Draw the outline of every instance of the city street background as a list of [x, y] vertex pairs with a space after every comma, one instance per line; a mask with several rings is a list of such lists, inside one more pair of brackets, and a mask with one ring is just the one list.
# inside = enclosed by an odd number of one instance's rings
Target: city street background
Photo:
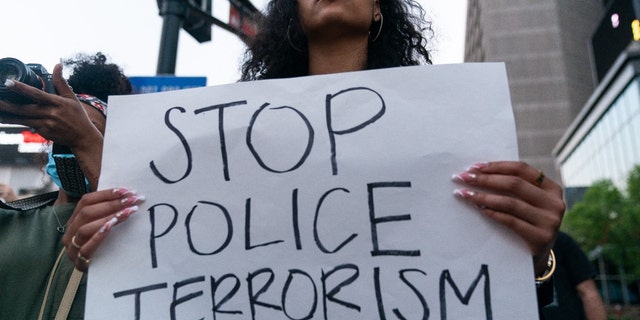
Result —
[[[6, 2], [0, 7], [0, 19], [5, 27], [1, 36], [0, 57], [14, 57], [26, 63], [40, 63], [50, 71], [61, 58], [69, 58], [80, 52], [89, 53], [101, 51], [111, 57], [113, 62], [123, 66], [125, 73], [130, 76], [154, 76], [156, 72], [162, 27], [162, 20], [155, 0], [113, 0], [107, 1], [85, 0], [25, 0]], [[214, 26], [212, 32], [212, 42], [199, 43], [185, 31], [181, 29], [176, 64], [176, 76], [207, 76], [209, 85], [232, 83], [239, 79], [238, 69], [245, 45], [236, 35]], [[463, 61], [466, 0], [420, 0], [436, 32], [434, 47], [435, 63], [454, 63]], [[213, 0], [213, 16], [228, 23], [229, 5], [228, 0]], [[266, 5], [267, 0], [253, 0], [253, 4], [261, 11]]]

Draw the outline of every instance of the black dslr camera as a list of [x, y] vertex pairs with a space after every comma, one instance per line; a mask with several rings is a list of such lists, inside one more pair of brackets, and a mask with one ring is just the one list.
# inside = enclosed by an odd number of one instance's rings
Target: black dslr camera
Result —
[[49, 93], [56, 93], [56, 92], [53, 82], [53, 76], [40, 64], [31, 63], [25, 64], [17, 59], [8, 57], [0, 59], [0, 99], [8, 101], [17, 104], [25, 104], [34, 102], [29, 98], [9, 90], [4, 84], [7, 79], [16, 80]]

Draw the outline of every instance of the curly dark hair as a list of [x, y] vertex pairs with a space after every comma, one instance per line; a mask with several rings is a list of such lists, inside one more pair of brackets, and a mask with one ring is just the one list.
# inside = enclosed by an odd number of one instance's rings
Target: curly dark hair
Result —
[[[258, 22], [258, 34], [249, 42], [241, 72], [241, 81], [303, 76], [308, 74], [308, 56], [306, 38], [302, 31], [298, 17], [298, 6], [296, 0], [273, 0], [268, 3], [265, 14]], [[431, 64], [430, 54], [427, 48], [427, 39], [422, 33], [432, 36], [433, 32], [430, 22], [426, 21], [424, 9], [415, 0], [380, 0], [380, 7], [384, 22], [380, 35], [376, 41], [370, 42], [368, 53], [367, 69], [417, 65], [424, 63]], [[376, 31], [380, 24], [376, 23], [371, 27]]]
[[107, 63], [107, 58], [102, 52], [97, 52], [95, 55], [77, 54], [75, 58], [67, 59], [63, 61], [64, 66], [72, 68], [72, 72], [68, 80], [69, 85], [72, 87], [75, 93], [92, 95], [106, 102], [109, 95], [117, 95], [130, 94], [132, 91], [132, 86], [129, 79], [118, 65], [113, 63]]

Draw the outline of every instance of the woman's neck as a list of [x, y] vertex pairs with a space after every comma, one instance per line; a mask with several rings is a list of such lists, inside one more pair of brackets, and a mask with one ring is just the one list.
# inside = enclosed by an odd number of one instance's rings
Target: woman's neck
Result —
[[64, 191], [61, 188], [58, 193], [58, 196], [54, 203], [54, 205], [61, 205], [70, 203], [74, 203], [79, 201], [79, 198], [75, 198], [70, 196]]
[[368, 38], [358, 39], [349, 38], [341, 41], [335, 39], [322, 42], [309, 42], [309, 75], [314, 75], [363, 70], [367, 68]]

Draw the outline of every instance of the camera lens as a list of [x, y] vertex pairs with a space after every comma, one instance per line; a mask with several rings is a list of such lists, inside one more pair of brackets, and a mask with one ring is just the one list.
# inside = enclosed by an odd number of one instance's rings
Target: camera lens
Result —
[[44, 89], [44, 84], [42, 78], [18, 59], [12, 58], [2, 58], [0, 61], [0, 99], [1, 99], [16, 103], [26, 103], [31, 101], [27, 98], [9, 90], [4, 84], [7, 79], [16, 80], [42, 90]]
[[15, 80], [19, 80], [20, 78], [20, 71], [17, 66], [14, 65], [9, 63], [3, 63], [1, 64], [0, 65], [0, 84], [4, 84], [4, 82], [8, 79]]
[[37, 88], [42, 89], [43, 85], [42, 81], [39, 76], [35, 73], [23, 63], [17, 59], [13, 58], [4, 58], [0, 60], [0, 86], [4, 86], [4, 83], [7, 79], [16, 80]]

